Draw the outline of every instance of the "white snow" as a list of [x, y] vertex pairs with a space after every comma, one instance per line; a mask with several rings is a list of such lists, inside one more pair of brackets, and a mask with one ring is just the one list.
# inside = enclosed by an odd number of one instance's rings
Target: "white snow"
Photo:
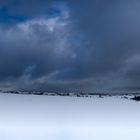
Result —
[[140, 138], [139, 134], [140, 130], [140, 103], [135, 101], [122, 99], [115, 97], [110, 97], [100, 98], [96, 97], [92, 98], [63, 97], [56, 96], [56, 97], [47, 96], [25, 95], [3, 94], [1, 92], [0, 97], [0, 140], [139, 140]]

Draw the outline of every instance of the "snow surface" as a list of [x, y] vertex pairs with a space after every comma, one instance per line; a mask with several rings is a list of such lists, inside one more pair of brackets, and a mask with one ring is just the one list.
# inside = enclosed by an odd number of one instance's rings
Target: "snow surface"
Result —
[[140, 103], [135, 101], [122, 99], [115, 97], [110, 97], [100, 98], [96, 97], [90, 98], [64, 97], [57, 96], [55, 97], [47, 96], [25, 95], [3, 94], [1, 92], [0, 97], [0, 140], [140, 140]]

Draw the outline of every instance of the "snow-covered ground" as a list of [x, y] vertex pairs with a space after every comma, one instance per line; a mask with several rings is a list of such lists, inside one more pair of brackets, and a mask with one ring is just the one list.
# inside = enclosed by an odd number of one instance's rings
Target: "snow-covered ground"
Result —
[[0, 94], [0, 140], [140, 140], [140, 103], [131, 100], [127, 100], [115, 97], [110, 97], [100, 98], [96, 97], [90, 98], [65, 97], [55, 96], [47, 96], [25, 95], [4, 94]]

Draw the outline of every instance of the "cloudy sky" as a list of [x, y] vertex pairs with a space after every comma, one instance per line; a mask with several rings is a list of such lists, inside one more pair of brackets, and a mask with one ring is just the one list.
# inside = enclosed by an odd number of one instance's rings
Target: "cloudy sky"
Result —
[[73, 91], [88, 91], [92, 92], [103, 91], [117, 91], [140, 90], [140, 1], [136, 0], [0, 0], [0, 88], [32, 90]]

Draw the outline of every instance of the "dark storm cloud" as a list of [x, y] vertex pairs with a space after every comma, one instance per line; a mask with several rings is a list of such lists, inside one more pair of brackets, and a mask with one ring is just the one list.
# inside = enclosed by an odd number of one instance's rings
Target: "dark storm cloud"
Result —
[[0, 49], [0, 75], [1, 85], [10, 85], [11, 87], [46, 90], [64, 90], [97, 91], [101, 89], [101, 91], [117, 89], [133, 89], [139, 86], [140, 76], [140, 59], [139, 55], [140, 49], [140, 2], [136, 0], [106, 0], [108, 1], [100, 0], [81, 0], [77, 1], [73, 0], [61, 0], [57, 1], [47, 0], [7, 0], [3, 1], [0, 1]]

